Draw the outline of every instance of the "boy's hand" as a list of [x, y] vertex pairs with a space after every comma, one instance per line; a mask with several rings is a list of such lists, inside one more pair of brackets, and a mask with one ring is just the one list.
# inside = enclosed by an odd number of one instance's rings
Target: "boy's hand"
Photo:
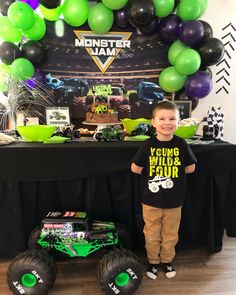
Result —
[[132, 172], [137, 174], [141, 174], [143, 167], [141, 167], [137, 165], [134, 163], [132, 163], [131, 166], [131, 170]]
[[185, 173], [188, 174], [193, 173], [195, 170], [196, 165], [194, 164], [190, 165], [185, 167]]

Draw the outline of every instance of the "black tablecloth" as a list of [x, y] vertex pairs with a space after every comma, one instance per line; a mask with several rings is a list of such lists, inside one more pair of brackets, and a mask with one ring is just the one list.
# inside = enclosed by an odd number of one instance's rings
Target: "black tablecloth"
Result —
[[[0, 255], [13, 255], [25, 249], [28, 235], [34, 227], [38, 225], [47, 212], [53, 210], [85, 210], [95, 219], [110, 220], [124, 223], [130, 228], [135, 240], [142, 246], [142, 229], [143, 225], [140, 202], [140, 187], [139, 176], [130, 173], [130, 163], [134, 154], [142, 143], [138, 142], [77, 142], [62, 144], [47, 145], [38, 143], [26, 143], [22, 142], [0, 147], [0, 222], [1, 226], [0, 237]], [[223, 143], [216, 143], [208, 145], [191, 145], [198, 160], [196, 173], [187, 176], [186, 202], [183, 208], [183, 214], [180, 231], [179, 249], [201, 245], [205, 245], [208, 251], [213, 253], [221, 250], [223, 233], [225, 228], [229, 236], [236, 236], [236, 198], [234, 193], [236, 188], [236, 145]]]

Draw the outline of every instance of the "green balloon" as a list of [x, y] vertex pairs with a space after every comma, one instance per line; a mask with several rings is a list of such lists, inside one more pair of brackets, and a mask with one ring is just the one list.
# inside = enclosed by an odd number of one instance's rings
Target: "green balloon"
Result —
[[11, 67], [12, 73], [13, 76], [22, 80], [27, 80], [31, 78], [34, 74], [34, 67], [32, 63], [28, 60], [24, 58], [19, 58], [15, 60], [14, 60], [10, 67]]
[[0, 92], [6, 92], [8, 91], [7, 78], [10, 74], [11, 76], [11, 70], [9, 65], [4, 64], [0, 64]]
[[89, 9], [88, 1], [86, 0], [65, 0], [64, 4], [62, 6], [62, 13], [64, 17], [65, 22], [74, 27], [77, 27], [82, 25], [86, 22], [88, 17]]
[[197, 19], [201, 12], [202, 8], [202, 6], [195, 0], [181, 0], [177, 8], [177, 15], [184, 21], [194, 20]]
[[208, 0], [196, 0], [199, 4], [201, 8], [201, 10], [197, 18], [200, 18], [204, 13], [206, 9], [208, 4]]
[[176, 67], [177, 72], [183, 75], [191, 75], [195, 73], [200, 67], [201, 63], [201, 58], [199, 54], [196, 50], [189, 48], [184, 50], [177, 56], [175, 64], [175, 69]]
[[10, 65], [8, 65], [3, 63], [1, 64], [0, 65], [0, 75], [5, 76], [5, 77], [9, 75], [11, 75], [12, 71], [11, 70]]
[[118, 10], [122, 8], [127, 4], [128, 0], [102, 0], [102, 3], [108, 8], [114, 10]]
[[59, 6], [58, 7], [53, 9], [49, 9], [43, 6], [44, 5], [39, 5], [39, 9], [41, 13], [45, 19], [51, 21], [55, 21], [59, 19], [61, 12], [62, 8], [63, 7]]
[[159, 77], [159, 84], [160, 86], [164, 91], [172, 93], [172, 92], [176, 92], [183, 88], [187, 77], [182, 75], [177, 72], [174, 66], [172, 66], [167, 68], [162, 71]]
[[175, 65], [175, 62], [177, 57], [183, 50], [188, 48], [188, 46], [180, 41], [181, 40], [176, 40], [170, 47], [168, 51], [168, 59], [171, 65]]
[[0, 40], [5, 41], [14, 42], [19, 43], [21, 40], [21, 33], [12, 23], [7, 16], [0, 16]]
[[22, 30], [27, 30], [31, 29], [34, 23], [35, 19], [34, 15], [34, 11], [31, 6], [27, 4], [24, 2], [14, 2], [9, 6], [7, 14], [12, 23], [14, 24], [16, 28], [18, 28]]
[[167, 16], [174, 10], [175, 0], [153, 0], [154, 6], [155, 6], [156, 16], [161, 17], [165, 17]]
[[111, 28], [113, 24], [114, 19], [114, 15], [113, 11], [108, 8], [101, 3], [97, 3], [99, 4], [95, 4], [92, 8], [91, 6], [88, 17], [88, 23], [91, 30], [97, 34], [104, 34], [108, 32]]
[[31, 29], [27, 31], [23, 31], [23, 33], [28, 39], [37, 41], [43, 38], [46, 32], [46, 25], [44, 19], [42, 18], [37, 14], [35, 14], [35, 22], [32, 28]]

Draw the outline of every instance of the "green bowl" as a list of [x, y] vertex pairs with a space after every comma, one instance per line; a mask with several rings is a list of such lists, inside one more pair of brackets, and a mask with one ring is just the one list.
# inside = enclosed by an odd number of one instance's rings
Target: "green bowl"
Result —
[[132, 131], [135, 130], [135, 129], [140, 123], [151, 124], [151, 119], [139, 118], [135, 119], [125, 118], [121, 120], [122, 123], [126, 132], [129, 134], [131, 134]]
[[188, 126], [178, 126], [178, 127], [174, 134], [180, 137], [185, 139], [193, 137], [196, 133], [198, 126], [199, 125], [192, 125]]
[[34, 142], [42, 142], [48, 140], [56, 130], [56, 127], [51, 125], [30, 125], [28, 126], [17, 126], [16, 129], [18, 131], [22, 138], [23, 138], [27, 141]]

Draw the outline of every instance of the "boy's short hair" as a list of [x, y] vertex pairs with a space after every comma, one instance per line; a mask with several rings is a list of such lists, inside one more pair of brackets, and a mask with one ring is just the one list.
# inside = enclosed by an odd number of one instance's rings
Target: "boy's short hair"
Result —
[[179, 109], [175, 103], [171, 101], [166, 100], [164, 101], [163, 101], [155, 105], [152, 112], [152, 117], [154, 118], [156, 114], [157, 111], [160, 110], [164, 109], [169, 110], [174, 110], [178, 112], [179, 114]]

